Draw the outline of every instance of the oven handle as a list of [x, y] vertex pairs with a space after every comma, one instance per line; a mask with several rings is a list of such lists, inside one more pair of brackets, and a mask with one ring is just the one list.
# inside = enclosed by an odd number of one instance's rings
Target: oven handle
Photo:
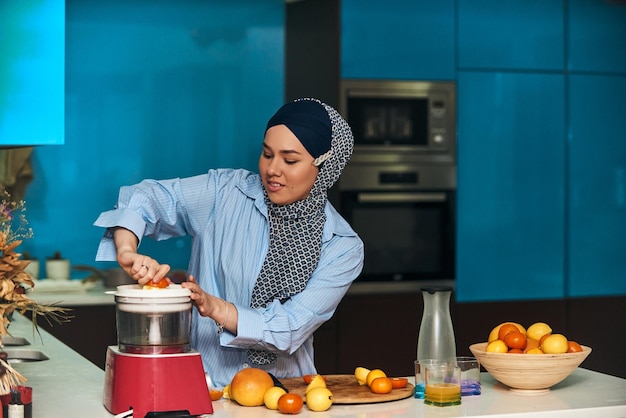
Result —
[[392, 192], [388, 193], [358, 193], [358, 201], [364, 203], [393, 202], [411, 202], [415, 203], [424, 202], [445, 202], [447, 198], [445, 193], [407, 193]]

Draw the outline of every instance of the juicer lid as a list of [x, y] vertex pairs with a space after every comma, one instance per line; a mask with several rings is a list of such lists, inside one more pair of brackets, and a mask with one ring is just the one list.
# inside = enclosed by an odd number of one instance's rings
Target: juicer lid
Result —
[[170, 284], [167, 288], [159, 289], [143, 289], [143, 286], [136, 284], [132, 284], [128, 285], [123, 285], [117, 286], [116, 291], [105, 292], [114, 295], [117, 297], [123, 297], [148, 299], [178, 298], [183, 297], [190, 297], [191, 293], [190, 289], [184, 288], [178, 284]]

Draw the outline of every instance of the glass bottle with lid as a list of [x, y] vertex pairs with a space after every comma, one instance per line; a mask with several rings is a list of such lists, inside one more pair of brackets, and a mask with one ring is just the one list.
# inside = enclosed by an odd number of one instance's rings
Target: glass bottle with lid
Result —
[[452, 286], [434, 286], [421, 288], [424, 304], [424, 308], [418, 337], [417, 352], [417, 360], [429, 359], [446, 360], [456, 356], [456, 349], [454, 332], [450, 312], [450, 299], [452, 291]]

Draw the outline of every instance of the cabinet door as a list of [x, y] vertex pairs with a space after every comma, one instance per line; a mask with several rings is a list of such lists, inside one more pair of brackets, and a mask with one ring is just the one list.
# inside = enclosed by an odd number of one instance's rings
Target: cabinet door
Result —
[[626, 270], [626, 258], [623, 253], [626, 246], [626, 143], [624, 136], [626, 125], [624, 114], [626, 107], [626, 76], [574, 75], [570, 77], [570, 163], [569, 202], [570, 206], [569, 251], [568, 263], [570, 280], [568, 296], [610, 295], [626, 294], [626, 282], [623, 277]]
[[562, 70], [564, 66], [564, 1], [551, 1], [533, 0], [529, 1], [501, 0], [458, 0], [458, 45], [459, 67], [464, 69], [477, 68], [502, 69], [529, 69]]
[[569, 24], [568, 50], [569, 58], [569, 66], [571, 71], [588, 71], [626, 73], [626, 18], [626, 4], [622, 1], [604, 1], [568, 0]]
[[504, 73], [478, 73], [462, 72], [458, 79], [458, 122], [457, 301], [463, 301], [552, 298], [563, 297], [564, 281], [564, 181], [565, 159], [564, 110], [564, 76]]
[[64, 116], [65, 4], [63, 0], [44, 0], [42, 1], [9, 1], [0, 3], [0, 106], [0, 146], [64, 144]]
[[455, 78], [455, 45], [454, 0], [431, 1], [395, 0], [391, 3], [383, 0], [341, 0], [341, 77], [346, 78], [428, 79], [450, 80]]

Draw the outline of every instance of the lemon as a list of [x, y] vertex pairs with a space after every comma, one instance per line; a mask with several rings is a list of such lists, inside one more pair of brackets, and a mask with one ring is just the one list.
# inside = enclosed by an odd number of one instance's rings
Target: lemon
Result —
[[505, 343], [501, 340], [497, 339], [487, 344], [485, 351], [487, 352], [502, 353], [506, 353], [508, 352], [508, 348]]
[[230, 388], [230, 383], [223, 388], [223, 393], [222, 397], [225, 399], [230, 399], [230, 394], [229, 396]]
[[526, 330], [521, 324], [513, 322], [504, 322], [493, 328], [489, 335], [488, 342], [491, 342], [497, 339], [498, 339], [498, 334], [501, 327], [506, 324], [512, 324], [518, 328], [520, 332], [521, 333], [526, 336], [527, 335], [527, 331]]
[[550, 334], [552, 331], [551, 327], [547, 324], [542, 322], [537, 322], [528, 327], [527, 332], [527, 337], [535, 340], [540, 341], [542, 336], [546, 334]]
[[331, 407], [333, 400], [333, 396], [331, 391], [325, 387], [317, 387], [306, 393], [306, 402], [308, 409], [317, 412], [326, 411]]
[[551, 334], [542, 342], [541, 347], [542, 351], [546, 354], [559, 354], [566, 353], [568, 349], [568, 340], [564, 335], [560, 334]]
[[385, 372], [380, 369], [374, 369], [369, 372], [367, 376], [366, 381], [367, 385], [370, 386], [373, 380], [380, 377], [387, 377], [385, 373]]
[[274, 386], [266, 391], [264, 397], [264, 404], [268, 409], [277, 410], [278, 408], [278, 399], [287, 392], [281, 387]]
[[535, 347], [531, 349], [530, 349], [524, 353], [528, 354], [544, 354], [540, 347]]
[[322, 376], [318, 374], [318, 375], [314, 376], [310, 383], [308, 384], [306, 388], [305, 393], [306, 394], [310, 391], [316, 388], [327, 388], [326, 383]]
[[367, 384], [367, 376], [370, 371], [369, 369], [362, 367], [356, 367], [355, 370], [354, 375], [358, 383], [358, 384], [362, 386]]

